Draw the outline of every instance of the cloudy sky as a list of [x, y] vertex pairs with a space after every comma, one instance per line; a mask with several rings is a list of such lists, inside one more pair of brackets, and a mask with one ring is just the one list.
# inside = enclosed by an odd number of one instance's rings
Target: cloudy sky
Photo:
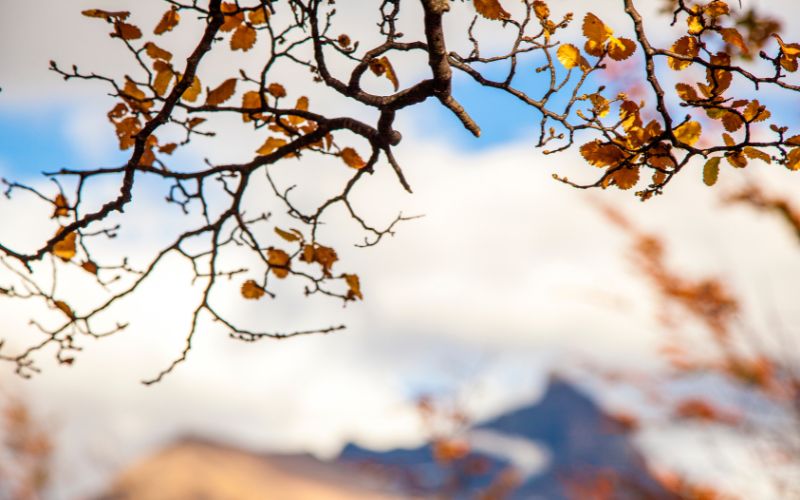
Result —
[[[375, 446], [411, 444], [421, 437], [410, 401], [420, 393], [463, 394], [478, 418], [536, 397], [542, 388], [544, 372], [550, 368], [572, 370], [586, 362], [637, 369], [659, 364], [655, 351], [664, 333], [654, 318], [650, 292], [627, 261], [626, 240], [599, 215], [592, 199], [612, 203], [645, 227], [668, 235], [674, 263], [692, 271], [726, 274], [748, 300], [758, 322], [769, 311], [797, 318], [795, 277], [800, 271], [794, 240], [779, 221], [738, 208], [721, 209], [720, 194], [753, 176], [787, 192], [799, 185], [792, 175], [775, 167], [757, 172], [725, 171], [715, 190], [702, 185], [699, 164], [671, 184], [667, 195], [642, 205], [628, 193], [575, 191], [551, 180], [554, 172], [575, 178], [595, 174], [573, 151], [550, 157], [531, 147], [536, 115], [459, 80], [455, 91], [486, 132], [482, 141], [469, 138], [450, 115], [427, 103], [400, 118], [404, 140], [396, 150], [415, 192], [404, 194], [385, 167], [359, 189], [354, 200], [378, 223], [387, 222], [399, 211], [425, 216], [400, 226], [395, 237], [367, 250], [339, 246], [341, 270], [355, 270], [361, 277], [366, 300], [343, 309], [340, 303], [285, 294], [274, 301], [245, 304], [234, 294], [226, 306], [246, 320], [269, 329], [291, 329], [345, 323], [348, 330], [328, 336], [249, 344], [232, 341], [217, 325], [203, 325], [187, 362], [160, 384], [146, 388], [138, 382], [155, 374], [181, 351], [194, 296], [186, 269], [170, 262], [116, 312], [132, 325], [126, 332], [101, 341], [82, 340], [76, 365], [67, 369], [41, 357], [44, 374], [21, 383], [6, 368], [1, 379], [8, 390], [24, 394], [59, 434], [60, 480], [68, 494], [91, 491], [127, 461], [180, 434], [202, 434], [256, 449], [304, 450], [331, 457], [348, 439]], [[119, 10], [133, 2], [37, 0], [7, 4], [0, 27], [0, 175], [37, 183], [37, 172], [67, 166], [115, 165], [123, 159], [104, 114], [112, 105], [98, 85], [62, 81], [46, 69], [50, 59], [119, 76], [130, 70], [129, 62], [107, 37], [107, 25], [80, 17], [80, 10], [91, 7]], [[134, 257], [150, 250], [181, 220], [174, 207], [163, 205], [164, 186], [147, 186], [127, 213], [119, 244]], [[54, 229], [36, 225], [46, 214], [28, 199], [0, 200], [0, 238], [33, 246]], [[235, 125], [221, 124], [219, 140], [202, 142], [185, 154], [186, 161], [223, 161], [249, 154], [264, 138], [244, 135]], [[25, 325], [33, 312], [16, 303], [0, 302], [3, 335], [13, 345], [24, 345], [33, 332]], [[340, 0], [342, 31], [356, 33], [375, 16]], [[136, 22], [153, 24], [164, 7], [158, 1], [136, 2]], [[327, 230], [352, 243], [361, 237], [346, 221], [333, 218]], [[289, 73], [286, 83], [291, 92], [314, 92]], [[213, 59], [205, 74], [220, 72], [229, 61]], [[624, 18], [608, 13], [604, 20], [624, 31]], [[400, 72], [401, 84], [411, 83], [418, 74]], [[405, 30], [411, 38], [420, 29], [410, 21]], [[786, 10], [799, 8], [787, 2], [769, 2]], [[654, 38], [669, 37], [659, 24]], [[325, 100], [320, 106], [334, 108], [342, 103]], [[169, 38], [178, 52], [181, 38]], [[795, 107], [782, 112], [794, 120]], [[591, 3], [580, 0], [577, 12]]]

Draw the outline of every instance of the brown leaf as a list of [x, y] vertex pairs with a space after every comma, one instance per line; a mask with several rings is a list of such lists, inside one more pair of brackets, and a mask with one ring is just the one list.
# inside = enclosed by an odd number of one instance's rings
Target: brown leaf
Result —
[[248, 12], [248, 18], [251, 24], [256, 25], [265, 24], [270, 14], [266, 8], [262, 7], [259, 7], [255, 10]]
[[[276, 83], [270, 83], [267, 88], [268, 93], [272, 95], [273, 97], [278, 98], [286, 97], [287, 93], [285, 89], [282, 84]], [[307, 110], [307, 104], [306, 107]]]
[[294, 242], [298, 241], [302, 239], [302, 234], [298, 231], [293, 229], [289, 232], [281, 229], [275, 226], [274, 230], [280, 237], [289, 242]]
[[132, 40], [138, 39], [142, 37], [142, 32], [137, 26], [123, 22], [118, 20], [114, 23], [115, 27], [115, 30], [111, 37], [117, 37], [127, 41]]
[[392, 84], [396, 92], [399, 88], [399, 82], [395, 72], [389, 60], [386, 56], [380, 58], [371, 60], [369, 65], [372, 72], [378, 76], [385, 76]]
[[168, 31], [171, 31], [178, 24], [180, 20], [180, 16], [177, 10], [173, 8], [164, 13], [164, 14], [154, 30], [155, 35], [160, 35]]
[[202, 87], [199, 78], [195, 75], [191, 85], [186, 89], [182, 95], [182, 99], [186, 101], [192, 102], [196, 101], [202, 91]]
[[74, 313], [70, 306], [64, 302], [59, 300], [55, 300], [54, 303], [55, 307], [62, 311], [63, 313], [71, 319], [74, 319]]
[[170, 61], [173, 56], [170, 52], [166, 50], [161, 48], [152, 42], [147, 42], [144, 46], [146, 52], [149, 57], [153, 59], [159, 59], [165, 61]]
[[252, 279], [244, 282], [240, 288], [241, 294], [244, 298], [253, 300], [257, 300], [264, 296], [266, 292], [264, 288], [259, 285]]
[[129, 17], [130, 13], [126, 11], [118, 11], [114, 12], [97, 9], [89, 9], [81, 12], [84, 16], [96, 18], [101, 18], [106, 20], [110, 20], [115, 19], [124, 20]]
[[216, 88], [208, 92], [205, 105], [215, 106], [223, 103], [232, 97], [235, 92], [237, 82], [237, 78], [231, 78], [226, 80]]
[[360, 289], [360, 284], [359, 277], [354, 274], [343, 274], [342, 276], [345, 280], [349, 288], [347, 295], [348, 300], [355, 300], [356, 296], [359, 299], [363, 300], [363, 296]]
[[257, 32], [251, 27], [244, 24], [238, 27], [231, 38], [230, 45], [232, 50], [238, 50], [247, 51], [252, 48], [255, 44], [257, 36]]
[[92, 274], [97, 275], [98, 271], [98, 266], [93, 262], [89, 260], [86, 260], [88, 261], [82, 263], [81, 266], [84, 270]]
[[630, 57], [636, 51], [636, 45], [632, 40], [625, 38], [618, 38], [611, 36], [609, 38], [608, 49], [608, 53], [611, 58], [618, 61], [624, 60]]
[[[163, 65], [159, 65], [159, 69], [158, 69], [152, 85], [154, 92], [159, 96], [164, 96], [166, 93], [173, 78], [174, 73], [170, 65], [164, 63]], [[162, 62], [161, 60], [156, 62]]]
[[290, 263], [290, 256], [282, 250], [270, 247], [267, 251], [267, 260], [274, 275], [279, 278], [284, 278], [289, 275]]

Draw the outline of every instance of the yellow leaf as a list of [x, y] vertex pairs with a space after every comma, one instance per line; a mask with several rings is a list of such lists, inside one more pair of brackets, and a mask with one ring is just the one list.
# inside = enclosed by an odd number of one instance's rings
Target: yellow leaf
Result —
[[535, 14], [540, 21], [544, 21], [550, 16], [550, 12], [549, 7], [544, 1], [538, 0], [534, 0], [533, 6]]
[[266, 292], [264, 288], [259, 285], [253, 280], [247, 280], [242, 284], [241, 289], [241, 294], [244, 298], [253, 300], [257, 300], [264, 296]]
[[[71, 232], [66, 234], [64, 238], [59, 241], [53, 246], [52, 253], [64, 261], [70, 261], [76, 254], [76, 232]], [[59, 229], [56, 235], [60, 235], [63, 229]]]
[[[677, 40], [673, 45], [671, 49], [673, 53], [691, 58], [696, 57], [699, 53], [699, 46], [695, 37], [689, 36], [684, 36]], [[692, 64], [692, 62], [671, 57], [668, 57], [668, 63], [669, 67], [675, 70], [681, 70]]]
[[257, 32], [251, 27], [245, 24], [241, 24], [236, 30], [230, 40], [230, 45], [232, 50], [238, 50], [247, 51], [252, 48], [255, 44], [257, 36]]
[[611, 58], [618, 61], [624, 60], [630, 57], [635, 52], [636, 46], [632, 40], [625, 38], [618, 38], [611, 36], [609, 38], [608, 49], [608, 53]]
[[196, 101], [198, 97], [202, 90], [201, 82], [197, 76], [194, 76], [193, 83], [183, 92], [182, 99], [186, 101], [192, 102]]
[[567, 69], [571, 69], [579, 65], [581, 55], [577, 47], [571, 44], [562, 44], [557, 51], [557, 58]]
[[488, 19], [495, 20], [508, 19], [511, 15], [506, 11], [505, 11], [499, 2], [499, 0], [473, 0], [474, 6], [477, 12], [482, 16]]
[[598, 44], [602, 44], [613, 34], [613, 30], [602, 22], [597, 16], [592, 13], [587, 13], [583, 20], [582, 29], [584, 36], [589, 39], [589, 40]]
[[343, 274], [342, 276], [345, 280], [349, 288], [347, 295], [348, 300], [355, 300], [356, 296], [359, 299], [363, 300], [363, 296], [360, 289], [360, 284], [359, 277], [354, 274]]
[[[220, 29], [221, 32], [229, 32], [234, 30], [240, 26], [244, 21], [244, 15], [241, 11], [233, 15], [228, 15], [224, 16], [224, 21]], [[228, 11], [233, 11], [237, 8], [235, 4], [230, 4], [232, 7], [232, 9]], [[224, 13], [226, 9], [223, 8], [222, 10]], [[227, 4], [223, 3], [222, 5], [224, 6]]]
[[68, 202], [62, 194], [58, 194], [54, 201], [54, 210], [53, 214], [51, 218], [64, 217], [69, 215], [69, 207]]
[[606, 98], [599, 94], [595, 93], [588, 96], [593, 105], [593, 109], [595, 113], [598, 117], [605, 117], [609, 113], [610, 109], [609, 102]]
[[788, 153], [786, 162], [785, 166], [789, 169], [795, 171], [800, 170], [800, 148], [794, 148]]
[[215, 106], [223, 103], [232, 97], [235, 92], [237, 81], [234, 77], [226, 80], [216, 88], [208, 92], [205, 105]]
[[705, 164], [703, 170], [703, 182], [708, 186], [713, 186], [717, 182], [719, 171], [720, 157], [715, 157], [708, 160]]
[[759, 122], [768, 119], [771, 115], [770, 111], [766, 109], [766, 107], [760, 104], [758, 100], [753, 100], [746, 106], [743, 114], [747, 122]]
[[269, 155], [277, 149], [287, 144], [286, 140], [279, 138], [269, 137], [256, 152], [260, 155]]
[[366, 163], [360, 156], [354, 148], [350, 147], [346, 147], [341, 151], [340, 155], [344, 162], [350, 167], [356, 169], [360, 169], [364, 167]]
[[144, 47], [147, 54], [150, 58], [155, 59], [159, 59], [165, 61], [170, 61], [173, 56], [170, 52], [166, 50], [161, 48], [152, 42], [147, 42]]
[[703, 21], [701, 16], [693, 16], [688, 16], [687, 21], [688, 29], [688, 33], [692, 35], [696, 35], [702, 32], [704, 29]]
[[160, 35], [168, 31], [171, 31], [179, 22], [180, 16], [176, 9], [171, 9], [165, 12], [160, 21], [154, 30], [155, 35]]
[[674, 129], [675, 138], [679, 141], [692, 146], [699, 140], [702, 130], [700, 123], [693, 121], [689, 121]]
[[289, 273], [290, 256], [282, 250], [270, 247], [267, 251], [267, 260], [274, 275], [279, 278], [285, 278]]

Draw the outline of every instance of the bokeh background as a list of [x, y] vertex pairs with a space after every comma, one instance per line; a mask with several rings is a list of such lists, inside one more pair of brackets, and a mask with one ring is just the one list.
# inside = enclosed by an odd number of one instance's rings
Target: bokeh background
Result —
[[[574, 150], [550, 157], [533, 147], [537, 115], [457, 77], [454, 92], [486, 132], [481, 140], [472, 139], [447, 112], [431, 102], [408, 111], [400, 120], [404, 140], [396, 150], [415, 192], [406, 195], [389, 174], [378, 172], [357, 194], [358, 202], [374, 220], [390, 221], [397, 212], [425, 217], [401, 224], [395, 236], [368, 250], [338, 245], [342, 266], [358, 271], [366, 300], [348, 305], [284, 292], [276, 301], [244, 303], [233, 293], [229, 306], [256, 325], [281, 330], [345, 323], [348, 330], [330, 335], [251, 344], [234, 341], [216, 324], [203, 325], [187, 361], [155, 387], [139, 384], [166, 366], [181, 351], [194, 296], [185, 267], [167, 264], [147, 285], [113, 312], [132, 324], [125, 332], [103, 340], [85, 339], [74, 366], [60, 366], [48, 356], [40, 357], [43, 373], [25, 381], [0, 365], [0, 388], [7, 397], [21, 398], [52, 436], [55, 452], [48, 498], [86, 498], [102, 493], [123, 469], [183, 436], [196, 436], [255, 452], [307, 452], [324, 459], [334, 458], [348, 442], [377, 450], [418, 445], [427, 439], [416, 402], [421, 395], [458, 403], [474, 422], [537, 400], [554, 372], [568, 378], [610, 411], [647, 415], [656, 413], [639, 391], [606, 376], [610, 372], [629, 373], [635, 384], [656, 379], [667, 369], [659, 348], [672, 332], [659, 322], [654, 292], [631, 263], [628, 237], [609, 223], [597, 203], [611, 204], [646, 230], [661, 234], [669, 244], [669, 262], [689, 273], [723, 275], [742, 297], [746, 316], [755, 328], [769, 329], [777, 316], [791, 331], [797, 320], [798, 241], [779, 219], [742, 207], [723, 206], [722, 195], [745, 182], [758, 182], [790, 197], [800, 185], [796, 175], [778, 166], [755, 166], [743, 172], [726, 170], [713, 190], [701, 184], [701, 165], [694, 165], [670, 185], [665, 196], [642, 203], [625, 191], [578, 191], [552, 180], [553, 172], [590, 180], [594, 174]], [[123, 159], [105, 114], [113, 101], [97, 83], [65, 82], [47, 69], [50, 59], [119, 77], [132, 69], [124, 51], [107, 36], [108, 26], [80, 16], [85, 8], [130, 9], [141, 26], [153, 25], [165, 7], [159, 2], [29, 0], [3, 3], [0, 37], [0, 176], [44, 186], [40, 172], [62, 168], [119, 164]], [[732, 438], [720, 441], [726, 461], [709, 458], [704, 434], [677, 424], [640, 427], [635, 437], [650, 462], [691, 470], [705, 481], [761, 499], [771, 495], [751, 457]], [[115, 245], [135, 260], [165, 240], [182, 218], [176, 207], [164, 204], [165, 188], [154, 183], [138, 190]], [[0, 236], [30, 249], [53, 231], [34, 199], [0, 199]], [[215, 140], [199, 141], [178, 158], [182, 162], [223, 161], [249, 155], [264, 138], [240, 134], [241, 124], [222, 122]], [[33, 333], [26, 324], [33, 313], [23, 304], [0, 300], [0, 330], [9, 347], [26, 345]], [[356, 34], [377, 19], [361, 2], [343, 0], [339, 3], [341, 31]], [[788, 34], [797, 34], [800, 9], [794, 1], [742, 1], [780, 15]], [[798, 122], [796, 100], [763, 94], [782, 120]], [[327, 232], [346, 242], [359, 242], [360, 235], [344, 217], [331, 220]], [[288, 73], [284, 84], [291, 93], [315, 95], [306, 75]], [[662, 18], [648, 23], [655, 40], [667, 44], [673, 37]], [[201, 69], [210, 82], [224, 77], [224, 57]], [[679, 389], [714, 395], [721, 390], [713, 379]], [[603, 20], [624, 30], [625, 20], [615, 9], [603, 7]], [[421, 76], [395, 62], [403, 85]], [[320, 107], [359, 114], [341, 102], [322, 100]], [[577, 0], [568, 6], [578, 14], [597, 7], [591, 2]], [[261, 202], [281, 216], [281, 208], [266, 192]], [[98, 195], [114, 192], [112, 183], [98, 186]], [[653, 12], [658, 2], [642, 1], [644, 11]]]

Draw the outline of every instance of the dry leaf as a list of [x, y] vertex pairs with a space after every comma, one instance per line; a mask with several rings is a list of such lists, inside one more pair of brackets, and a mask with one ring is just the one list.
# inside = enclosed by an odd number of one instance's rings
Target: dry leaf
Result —
[[231, 50], [238, 50], [247, 51], [252, 48], [255, 44], [257, 36], [257, 32], [250, 26], [243, 24], [236, 29], [230, 41]]
[[[71, 232], [66, 234], [64, 238], [60, 240], [53, 246], [52, 253], [64, 261], [70, 261], [76, 254], [76, 232]], [[57, 235], [60, 235], [64, 228], [58, 230]]]
[[360, 169], [364, 167], [366, 163], [360, 156], [354, 148], [350, 147], [346, 147], [341, 151], [340, 155], [345, 163], [350, 167], [356, 169]]
[[257, 300], [264, 296], [267, 291], [259, 285], [252, 279], [244, 282], [241, 287], [241, 294], [244, 298], [253, 300]]
[[234, 77], [226, 80], [216, 88], [208, 92], [205, 105], [215, 106], [223, 103], [232, 97], [235, 92], [237, 81]]
[[180, 16], [176, 9], [170, 9], [164, 14], [158, 24], [154, 30], [155, 35], [160, 35], [168, 31], [171, 31], [179, 22]]
[[473, 0], [474, 6], [477, 12], [482, 16], [488, 19], [497, 20], [508, 19], [511, 15], [506, 11], [505, 11], [499, 2], [499, 0]]

